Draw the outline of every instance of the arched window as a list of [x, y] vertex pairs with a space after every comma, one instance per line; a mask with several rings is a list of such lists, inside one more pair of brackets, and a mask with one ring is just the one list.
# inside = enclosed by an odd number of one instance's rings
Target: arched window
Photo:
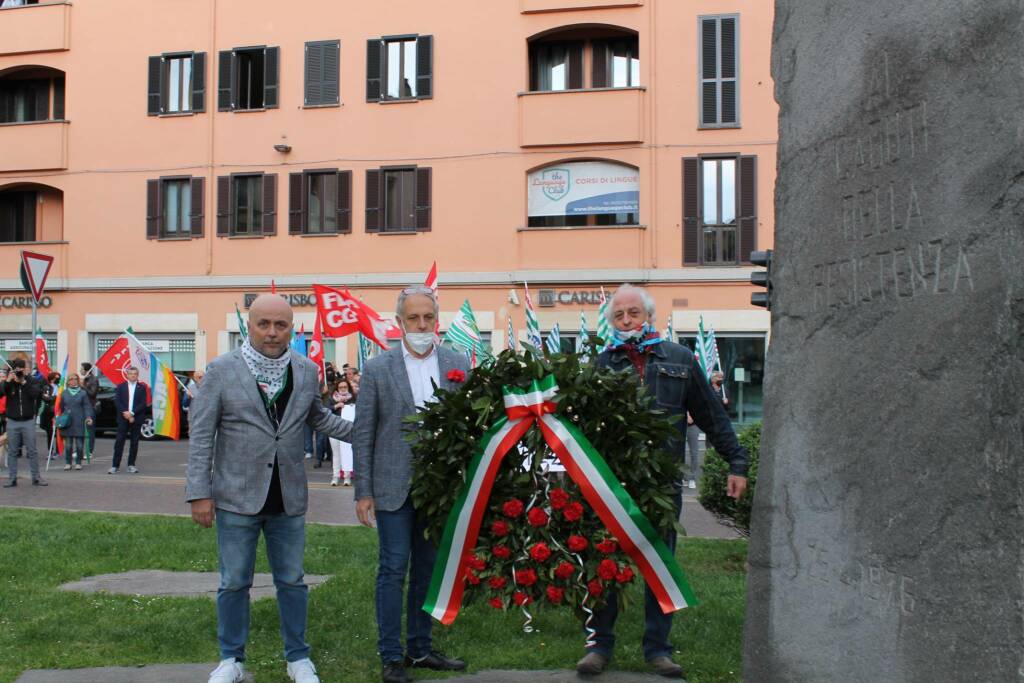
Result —
[[635, 225], [639, 223], [639, 172], [637, 168], [620, 163], [598, 160], [562, 162], [531, 171], [528, 175], [528, 226], [535, 227], [622, 225]]
[[12, 68], [0, 73], [0, 123], [22, 123], [64, 119], [64, 98], [65, 84], [64, 73], [58, 70], [46, 67], [26, 66]]
[[603, 26], [579, 26], [558, 29], [540, 34], [529, 40], [530, 74], [530, 90], [534, 92], [556, 91], [592, 88], [635, 87], [640, 85], [640, 68], [637, 33], [619, 27]]
[[63, 239], [63, 192], [59, 189], [39, 184], [25, 183], [17, 183], [0, 188], [0, 243], [32, 242], [41, 241], [58, 241]]

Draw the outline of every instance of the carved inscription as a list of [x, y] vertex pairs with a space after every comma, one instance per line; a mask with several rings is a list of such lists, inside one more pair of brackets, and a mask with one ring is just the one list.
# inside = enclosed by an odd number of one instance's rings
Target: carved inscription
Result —
[[917, 601], [916, 586], [917, 582], [913, 577], [891, 570], [882, 563], [865, 559], [853, 559], [841, 561], [834, 557], [823, 544], [811, 541], [808, 545], [812, 560], [807, 566], [807, 577], [814, 582], [856, 597], [865, 605], [880, 612], [898, 611], [901, 617], [910, 617], [914, 614]]

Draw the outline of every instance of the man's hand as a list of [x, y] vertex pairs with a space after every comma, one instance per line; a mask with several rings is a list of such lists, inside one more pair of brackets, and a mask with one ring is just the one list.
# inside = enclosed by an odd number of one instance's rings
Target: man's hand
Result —
[[93, 424], [93, 420], [91, 418], [87, 418], [85, 422], [85, 423], [87, 426], [91, 426]]
[[207, 498], [203, 499], [198, 499], [191, 502], [191, 513], [193, 521], [205, 528], [210, 528], [214, 520], [214, 502], [212, 498]]
[[737, 499], [741, 498], [747, 488], [747, 478], [743, 476], [729, 474], [727, 480], [727, 495], [732, 498]]
[[132, 413], [129, 411], [122, 411], [122, 417], [126, 420], [131, 421], [132, 417]]
[[364, 525], [372, 528], [375, 517], [374, 499], [371, 497], [358, 500], [356, 509], [359, 522]]

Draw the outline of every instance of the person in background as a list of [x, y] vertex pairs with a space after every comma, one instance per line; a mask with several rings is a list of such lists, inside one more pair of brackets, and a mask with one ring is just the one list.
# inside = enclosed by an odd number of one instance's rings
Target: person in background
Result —
[[95, 429], [95, 413], [99, 410], [98, 396], [100, 384], [97, 373], [93, 371], [93, 365], [85, 361], [81, 365], [81, 370], [80, 375], [82, 388], [86, 393], [93, 408], [94, 414], [94, 421], [87, 426], [86, 434], [85, 455], [87, 461], [91, 461], [91, 457], [95, 447], [96, 434]]
[[117, 434], [114, 447], [112, 465], [107, 474], [117, 474], [123, 455], [125, 441], [129, 440], [128, 473], [133, 474], [139, 471], [136, 465], [142, 423], [145, 419], [148, 407], [147, 390], [145, 383], [139, 381], [139, 371], [134, 365], [125, 370], [126, 381], [118, 385], [115, 390], [115, 406], [117, 413]]
[[[331, 439], [332, 459], [332, 474], [331, 485], [336, 486], [340, 483], [347, 487], [352, 486], [352, 449], [350, 444], [336, 439]], [[353, 422], [355, 417], [354, 406], [355, 395], [349, 382], [343, 375], [339, 375], [330, 398], [330, 409], [335, 413]]]
[[25, 360], [17, 358], [10, 361], [11, 372], [0, 371], [0, 393], [7, 398], [8, 479], [3, 488], [17, 487], [17, 459], [20, 449], [24, 446], [32, 478], [33, 485], [46, 486], [47, 482], [41, 478], [39, 465], [37, 460], [36, 433], [35, 421], [44, 389], [41, 382], [27, 373]]
[[81, 381], [78, 373], [72, 373], [68, 376], [65, 389], [60, 399], [60, 415], [56, 418], [59, 426], [61, 421], [66, 421], [67, 425], [60, 430], [64, 440], [65, 470], [71, 470], [73, 465], [75, 470], [82, 470], [81, 464], [85, 451], [85, 438], [88, 428], [93, 425], [95, 416], [93, 405], [87, 393], [81, 386]]
[[46, 433], [46, 443], [48, 449], [53, 447], [54, 443], [53, 439], [54, 429], [54, 410], [56, 397], [59, 390], [59, 385], [61, 378], [60, 373], [52, 372], [47, 376], [42, 398], [42, 409], [39, 416], [39, 425], [43, 428]]

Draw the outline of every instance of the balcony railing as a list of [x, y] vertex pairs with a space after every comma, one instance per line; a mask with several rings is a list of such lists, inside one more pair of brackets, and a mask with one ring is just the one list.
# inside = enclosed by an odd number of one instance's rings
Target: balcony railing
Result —
[[520, 0], [522, 13], [561, 11], [618, 7], [629, 7], [643, 5], [643, 0]]
[[541, 92], [527, 92], [519, 94], [521, 145], [525, 147], [609, 143], [626, 143], [641, 142], [644, 138], [644, 111], [645, 89], [641, 87]]
[[71, 4], [67, 2], [44, 2], [38, 4], [4, 8], [0, 8], [0, 55], [66, 50], [70, 49], [70, 28]]
[[68, 121], [41, 121], [29, 123], [0, 124], [0, 168], [0, 172], [66, 169], [68, 156]]

